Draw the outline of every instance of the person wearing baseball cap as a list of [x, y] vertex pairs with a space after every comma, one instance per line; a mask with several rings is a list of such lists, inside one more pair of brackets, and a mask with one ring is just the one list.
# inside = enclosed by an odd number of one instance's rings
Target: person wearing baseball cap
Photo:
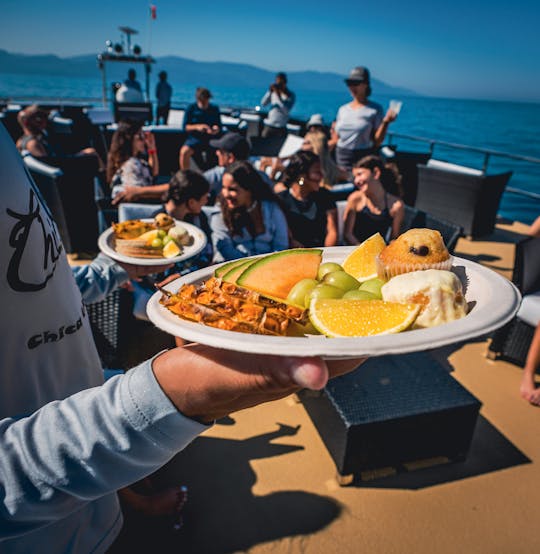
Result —
[[336, 149], [336, 161], [338, 165], [349, 171], [357, 160], [367, 155], [374, 153], [384, 140], [389, 124], [395, 120], [398, 115], [390, 109], [384, 114], [382, 106], [367, 99], [371, 94], [370, 73], [367, 67], [359, 66], [352, 69], [345, 81], [353, 98], [352, 102], [342, 105], [338, 111], [335, 124], [335, 131], [338, 137]]
[[[210, 184], [210, 196], [209, 203], [213, 204], [222, 187], [222, 178], [227, 166], [236, 161], [248, 160], [250, 153], [250, 146], [247, 140], [241, 134], [233, 132], [228, 132], [219, 138], [212, 139], [209, 143], [211, 147], [215, 148], [218, 161], [218, 165], [204, 172], [204, 176]], [[259, 172], [264, 181], [272, 187], [273, 184], [267, 175], [263, 172]]]

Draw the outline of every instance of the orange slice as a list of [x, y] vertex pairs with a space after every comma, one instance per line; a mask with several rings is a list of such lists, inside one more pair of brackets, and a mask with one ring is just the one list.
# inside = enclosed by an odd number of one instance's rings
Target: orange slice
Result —
[[346, 299], [315, 299], [310, 303], [309, 312], [310, 321], [319, 332], [329, 337], [356, 337], [395, 333], [403, 331], [410, 327], [416, 319], [420, 309], [419, 305], [390, 302], [379, 300], [368, 300]]
[[376, 233], [357, 246], [346, 258], [342, 265], [344, 270], [361, 282], [377, 277], [376, 258], [385, 247], [386, 245], [384, 240], [380, 233]]

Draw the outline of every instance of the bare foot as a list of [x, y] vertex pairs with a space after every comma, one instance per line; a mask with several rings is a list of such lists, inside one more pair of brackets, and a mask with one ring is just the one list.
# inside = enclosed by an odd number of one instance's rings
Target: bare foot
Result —
[[141, 494], [134, 491], [130, 487], [119, 490], [119, 494], [123, 505], [131, 511], [143, 516], [171, 516], [175, 517], [179, 515], [187, 499], [187, 489], [185, 486], [169, 487], [163, 491], [155, 492], [148, 494]]
[[540, 388], [536, 388], [535, 383], [533, 378], [527, 375], [524, 375], [521, 382], [520, 389], [520, 393], [523, 398], [532, 404], [536, 406], [540, 406]]

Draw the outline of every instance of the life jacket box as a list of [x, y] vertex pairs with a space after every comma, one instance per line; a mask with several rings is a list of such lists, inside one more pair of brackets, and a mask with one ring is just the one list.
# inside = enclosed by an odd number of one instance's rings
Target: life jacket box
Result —
[[394, 355], [371, 358], [353, 372], [331, 380], [322, 392], [303, 391], [298, 395], [336, 465], [339, 483], [345, 485], [357, 480], [367, 480], [436, 463], [462, 461], [467, 457], [481, 403], [449, 374], [448, 369], [429, 354], [421, 353]]

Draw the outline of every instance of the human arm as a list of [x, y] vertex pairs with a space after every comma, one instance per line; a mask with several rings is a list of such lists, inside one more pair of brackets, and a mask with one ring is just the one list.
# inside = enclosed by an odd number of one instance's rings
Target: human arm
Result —
[[83, 507], [86, 503], [138, 480], [159, 468], [207, 427], [182, 416], [157, 383], [149, 361], [121, 376], [111, 379], [104, 386], [87, 389], [61, 401], [51, 402], [29, 416], [16, 421], [10, 418], [0, 421], [0, 487], [3, 493], [0, 505], [1, 539], [23, 534], [61, 518]]
[[393, 122], [397, 118], [397, 114], [392, 110], [389, 109], [379, 125], [376, 129], [373, 138], [373, 142], [375, 147], [379, 147], [383, 142], [385, 138], [388, 128], [389, 124]]
[[40, 141], [34, 138], [33, 138], [26, 142], [25, 150], [31, 155], [37, 158], [44, 157], [48, 155], [47, 151]]
[[150, 132], [145, 132], [145, 141], [147, 150], [148, 158], [148, 162], [152, 170], [152, 175], [155, 177], [159, 175], [159, 159], [158, 157], [154, 134]]
[[391, 241], [396, 238], [401, 234], [401, 227], [404, 219], [405, 211], [404, 205], [403, 201], [399, 199], [395, 199], [395, 200], [390, 211], [392, 218]]
[[123, 202], [132, 202], [142, 200], [161, 200], [163, 196], [168, 190], [170, 184], [166, 183], [161, 185], [141, 186], [131, 186], [127, 185], [118, 190], [112, 201], [113, 205]]
[[103, 254], [99, 254], [91, 263], [80, 266], [74, 266], [71, 268], [78, 288], [85, 303], [93, 303], [101, 300], [120, 286], [124, 284], [130, 279], [137, 279], [149, 274], [159, 273], [171, 267], [173, 264], [164, 264], [160, 266], [142, 266], [117, 262], [108, 257]]
[[260, 103], [261, 103], [262, 106], [265, 106], [269, 104], [271, 100], [271, 96], [272, 92], [271, 90], [268, 90], [263, 96]]
[[333, 207], [335, 208], [327, 210], [326, 215], [327, 219], [326, 228], [326, 235], [325, 239], [324, 246], [328, 247], [331, 246], [336, 246], [338, 242], [338, 236], [337, 213], [337, 208]]

